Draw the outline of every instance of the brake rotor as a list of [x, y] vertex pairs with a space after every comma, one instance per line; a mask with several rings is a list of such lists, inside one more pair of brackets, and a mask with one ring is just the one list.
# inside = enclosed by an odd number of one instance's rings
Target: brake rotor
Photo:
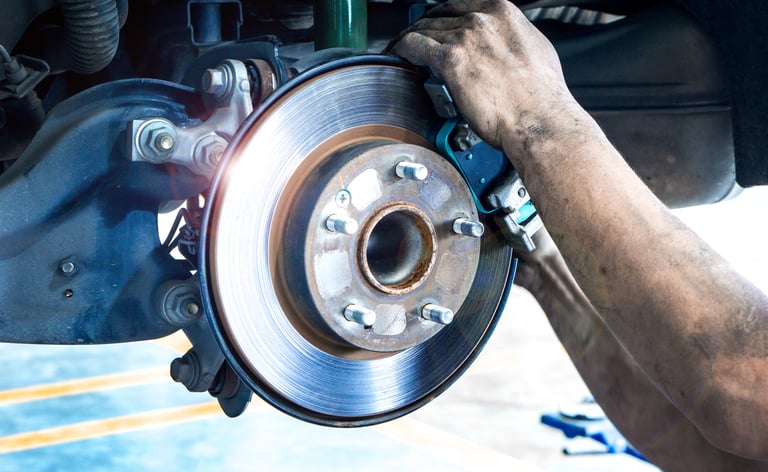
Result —
[[494, 231], [479, 232], [480, 219], [468, 187], [456, 170], [434, 150], [429, 138], [440, 122], [423, 88], [422, 74], [382, 55], [343, 59], [311, 70], [283, 87], [245, 123], [223, 161], [206, 205], [200, 274], [209, 321], [230, 364], [257, 394], [283, 411], [310, 422], [339, 426], [356, 426], [386, 421], [415, 409], [445, 389], [468, 366], [492, 330], [508, 291], [513, 256]]

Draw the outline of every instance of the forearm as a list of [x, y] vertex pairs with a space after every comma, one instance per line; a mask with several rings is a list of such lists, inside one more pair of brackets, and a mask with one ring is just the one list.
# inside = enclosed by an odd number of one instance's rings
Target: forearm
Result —
[[768, 384], [768, 300], [670, 214], [635, 175], [568, 91], [554, 47], [510, 2], [499, 0], [450, 0], [429, 11], [393, 44], [392, 51], [419, 65], [425, 65], [446, 82], [457, 105], [474, 130], [489, 144], [502, 147], [522, 176], [540, 212], [584, 292], [603, 317], [606, 325], [658, 388], [714, 443], [747, 456], [768, 458], [768, 396], [764, 393]]
[[[561, 257], [555, 253], [543, 258], [533, 258], [521, 266], [523, 282], [543, 308], [552, 326], [588, 387], [610, 419], [635, 447], [654, 463], [666, 471], [683, 471], [762, 470], [764, 465], [739, 458], [714, 448], [665, 396], [660, 393], [611, 334], [575, 282]], [[536, 281], [534, 286], [524, 281]], [[524, 273], [535, 270], [536, 274]]]
[[[520, 172], [542, 216], [579, 284], [617, 338], [629, 350], [648, 376], [675, 405], [708, 434], [706, 422], [727, 420], [729, 402], [734, 400], [724, 390], [735, 384], [742, 390], [735, 393], [750, 399], [764, 398], [768, 353], [762, 339], [767, 330], [764, 308], [768, 305], [763, 294], [741, 278], [723, 260], [676, 219], [650, 192], [628, 167], [588, 116], [576, 114], [559, 122], [538, 125], [545, 132], [532, 135], [523, 149], [517, 144], [505, 148]], [[752, 409], [732, 413], [760, 418], [754, 425], [739, 424], [745, 430], [763, 428], [768, 422], [764, 405], [747, 402], [734, 408]]]

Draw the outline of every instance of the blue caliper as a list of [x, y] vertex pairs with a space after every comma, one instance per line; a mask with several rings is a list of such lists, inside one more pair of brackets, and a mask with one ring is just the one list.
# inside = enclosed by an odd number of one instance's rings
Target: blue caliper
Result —
[[495, 219], [508, 243], [514, 248], [533, 251], [535, 246], [531, 238], [543, 225], [526, 189], [517, 172], [513, 169], [504, 153], [486, 143], [473, 132], [467, 123], [460, 117], [453, 101], [444, 83], [433, 77], [425, 81], [425, 87], [435, 107], [437, 114], [446, 121], [435, 136], [435, 144], [439, 152], [451, 161], [463, 177], [471, 192], [479, 212], [491, 216]]

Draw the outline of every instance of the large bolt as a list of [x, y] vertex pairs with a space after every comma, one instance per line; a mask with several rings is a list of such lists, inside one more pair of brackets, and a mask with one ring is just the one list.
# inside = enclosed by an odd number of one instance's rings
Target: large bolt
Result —
[[214, 96], [216, 98], [222, 98], [227, 94], [229, 86], [228, 83], [228, 77], [223, 68], [219, 68], [215, 69], [208, 69], [203, 73], [202, 80], [202, 89], [207, 93]]
[[182, 281], [180, 282], [170, 282], [165, 285], [166, 289], [162, 297], [161, 307], [161, 315], [167, 322], [175, 326], [182, 327], [188, 326], [196, 322], [201, 316], [201, 306], [199, 298], [199, 290], [194, 284]]
[[450, 309], [433, 304], [427, 304], [422, 307], [421, 316], [426, 320], [445, 325], [450, 324], [454, 318], [454, 313]]
[[376, 313], [372, 310], [353, 304], [351, 304], [344, 308], [344, 316], [347, 320], [361, 325], [365, 328], [370, 328], [376, 322]]
[[192, 160], [194, 165], [193, 170], [197, 173], [203, 175], [210, 175], [214, 173], [226, 149], [228, 142], [225, 138], [215, 133], [210, 133], [199, 138], [195, 144], [192, 156]]
[[484, 226], [482, 223], [478, 222], [465, 218], [458, 218], [454, 220], [452, 227], [453, 231], [457, 234], [478, 238], [484, 234]]
[[140, 155], [148, 161], [155, 163], [162, 163], [168, 161], [171, 157], [172, 153], [176, 146], [177, 138], [176, 131], [174, 125], [166, 119], [156, 118], [146, 121], [139, 130], [136, 143]]
[[413, 180], [422, 181], [426, 179], [429, 173], [427, 168], [421, 164], [408, 161], [400, 161], [395, 168], [395, 173], [399, 178]]
[[358, 230], [359, 226], [356, 220], [344, 216], [333, 214], [326, 219], [326, 228], [330, 231], [350, 235], [355, 234]]

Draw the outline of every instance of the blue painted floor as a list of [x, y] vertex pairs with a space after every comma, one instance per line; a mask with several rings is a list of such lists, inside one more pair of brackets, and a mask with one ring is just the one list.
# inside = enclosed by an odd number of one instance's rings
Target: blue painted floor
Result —
[[184, 339], [176, 336], [169, 340], [107, 346], [33, 346], [0, 344], [0, 365], [6, 366], [0, 382], [0, 471], [189, 471], [208, 470], [245, 471], [437, 471], [518, 470], [596, 471], [603, 470], [645, 471], [654, 469], [625, 456], [566, 457], [560, 453], [565, 441], [560, 433], [538, 424], [540, 412], [556, 407], [566, 391], [575, 391], [573, 398], [580, 397], [584, 388], [541, 315], [525, 296], [518, 293], [481, 358], [447, 393], [410, 416], [372, 428], [341, 430], [301, 423], [255, 398], [244, 415], [235, 419], [226, 418], [207, 394], [192, 394], [168, 378], [168, 364], [184, 350]]
[[[284, 415], [256, 400], [241, 418], [230, 419], [210, 408], [197, 416], [195, 406], [210, 406], [212, 401], [207, 395], [190, 393], [167, 377], [158, 376], [151, 368], [166, 370], [169, 362], [179, 354], [158, 343], [146, 342], [126, 345], [86, 347], [0, 345], [0, 364], [8, 367], [0, 385], [0, 451], [19, 450], [0, 455], [0, 471], [123, 471], [154, 470], [175, 471], [212, 470], [246, 471], [257, 470], [372, 470], [391, 471], [393, 464], [402, 463], [410, 470], [462, 470], [427, 453], [414, 449], [374, 429], [337, 430], [305, 424]], [[70, 381], [98, 378], [105, 375], [144, 372], [151, 372], [140, 385], [103, 388], [92, 392], [69, 395], [64, 392], [48, 392], [49, 397], [30, 401], [2, 402], [3, 392], [7, 395], [17, 389]], [[71, 432], [78, 424], [95, 434], [94, 438], [46, 446], [45, 435], [62, 427]], [[148, 421], [136, 430], [111, 434], [114, 419], [149, 413]], [[169, 409], [183, 413], [165, 424], [153, 424], [153, 412], [158, 416]], [[117, 422], [118, 432], [126, 429]], [[33, 435], [42, 434], [43, 440]]]

